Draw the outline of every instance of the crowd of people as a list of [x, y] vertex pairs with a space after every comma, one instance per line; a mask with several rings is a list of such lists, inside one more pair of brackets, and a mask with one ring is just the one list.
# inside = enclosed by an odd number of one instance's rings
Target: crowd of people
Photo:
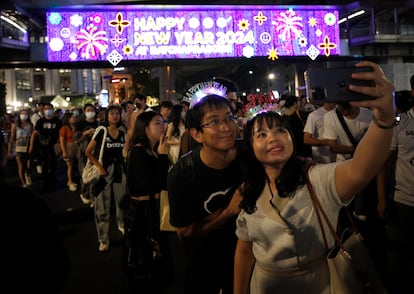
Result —
[[[306, 183], [311, 184], [332, 223], [342, 225], [344, 208], [351, 212], [365, 239], [367, 246], [390, 293], [395, 293], [409, 286], [412, 257], [402, 256], [413, 242], [412, 229], [414, 222], [414, 187], [410, 178], [414, 171], [414, 98], [410, 95], [394, 100], [394, 88], [377, 64], [364, 61], [356, 66], [371, 66], [374, 71], [354, 74], [353, 78], [374, 81], [375, 87], [350, 86], [351, 90], [371, 96], [372, 100], [355, 102], [312, 104], [303, 105], [301, 98], [289, 93], [284, 94], [276, 104], [259, 110], [239, 125], [246, 110], [233, 82], [223, 78], [214, 79], [228, 90], [223, 95], [209, 94], [199, 100], [177, 102], [161, 101], [158, 108], [147, 107], [144, 95], [137, 95], [121, 105], [108, 105], [103, 118], [98, 116], [96, 106], [89, 104], [67, 111], [58, 118], [51, 103], [41, 103], [31, 116], [28, 110], [20, 110], [10, 130], [7, 155], [16, 157], [20, 185], [27, 188], [32, 184], [31, 176], [36, 166], [41, 166], [45, 193], [54, 187], [58, 159], [65, 161], [68, 190], [79, 194], [81, 202], [94, 208], [98, 250], [103, 253], [110, 250], [109, 228], [114, 204], [116, 224], [125, 241], [125, 271], [138, 287], [147, 286], [157, 290], [164, 285], [160, 281], [167, 267], [179, 257], [181, 270], [169, 274], [180, 280], [180, 293], [294, 293], [305, 290], [312, 293], [330, 293], [329, 273], [324, 253], [324, 242]], [[160, 231], [160, 197], [162, 190], [168, 193], [171, 225], [175, 228], [175, 233]], [[397, 269], [390, 273], [387, 259], [390, 241], [386, 231], [391, 227], [400, 234], [393, 251], [398, 261]], [[87, 159], [93, 162], [100, 174], [99, 180], [90, 184], [83, 183], [80, 176]], [[181, 246], [179, 250], [169, 245], [175, 237]], [[103, 159], [99, 161], [98, 154], [103, 145]], [[329, 245], [333, 245], [334, 239], [328, 239]]]

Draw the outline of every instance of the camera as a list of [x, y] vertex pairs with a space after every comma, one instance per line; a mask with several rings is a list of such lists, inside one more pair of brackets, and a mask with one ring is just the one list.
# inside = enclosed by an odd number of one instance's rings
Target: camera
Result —
[[375, 83], [373, 81], [365, 80], [357, 80], [351, 78], [352, 73], [363, 72], [371, 72], [374, 70], [370, 67], [348, 67], [344, 68], [331, 68], [327, 69], [311, 68], [305, 71], [304, 76], [307, 95], [310, 100], [316, 103], [331, 102], [357, 101], [362, 100], [371, 100], [376, 98], [349, 90], [349, 85], [363, 86], [370, 87], [375, 87]]

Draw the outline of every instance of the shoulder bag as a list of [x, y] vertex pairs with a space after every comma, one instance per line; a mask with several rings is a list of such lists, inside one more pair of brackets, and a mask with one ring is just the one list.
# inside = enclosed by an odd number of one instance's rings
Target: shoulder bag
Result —
[[[349, 212], [345, 209], [351, 224], [351, 228], [344, 230], [340, 238], [338, 234], [329, 220], [318, 199], [310, 182], [308, 173], [307, 176], [307, 184], [322, 233], [327, 254], [326, 256], [330, 274], [330, 280], [332, 293], [348, 294], [369, 293], [375, 294], [378, 293], [388, 293], [373, 262], [367, 249], [362, 236], [358, 231], [356, 226]], [[321, 217], [322, 216], [330, 232], [336, 240], [335, 246], [329, 249]]]
[[[84, 184], [88, 184], [93, 183], [98, 181], [100, 177], [100, 173], [98, 168], [92, 163], [89, 158], [88, 158], [85, 166], [82, 173], [82, 180]], [[101, 164], [102, 164], [105, 142], [107, 135], [107, 131], [106, 127], [102, 126], [99, 126], [95, 131], [93, 138], [95, 138], [100, 131], [103, 130], [104, 132], [101, 144], [100, 149], [98, 160]]]

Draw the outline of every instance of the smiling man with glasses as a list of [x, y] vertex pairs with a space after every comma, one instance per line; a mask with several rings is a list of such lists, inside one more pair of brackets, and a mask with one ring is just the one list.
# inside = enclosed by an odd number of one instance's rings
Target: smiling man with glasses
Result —
[[184, 273], [184, 293], [233, 293], [232, 287], [233, 281], [233, 259], [236, 241], [235, 230], [235, 219], [240, 210], [239, 206], [242, 198], [238, 188], [241, 182], [242, 158], [242, 153], [236, 142], [238, 127], [229, 102], [226, 98], [215, 95], [208, 95], [195, 104], [188, 112], [186, 118], [186, 125], [193, 139], [202, 145], [182, 156], [170, 172], [168, 178], [168, 186], [171, 214], [171, 223], [176, 229], [177, 234], [183, 246], [186, 263]]

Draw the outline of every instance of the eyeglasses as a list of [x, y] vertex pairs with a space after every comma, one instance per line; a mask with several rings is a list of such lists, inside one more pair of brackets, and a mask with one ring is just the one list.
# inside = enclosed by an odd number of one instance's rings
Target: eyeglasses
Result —
[[200, 128], [218, 128], [223, 123], [227, 126], [231, 123], [235, 123], [237, 122], [237, 118], [231, 115], [228, 116], [222, 119], [214, 119], [206, 123], [200, 125]]

